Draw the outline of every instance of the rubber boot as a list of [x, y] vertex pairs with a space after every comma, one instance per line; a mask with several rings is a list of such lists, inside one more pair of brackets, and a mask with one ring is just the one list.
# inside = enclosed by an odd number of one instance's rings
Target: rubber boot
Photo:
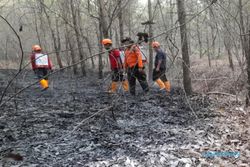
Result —
[[165, 81], [167, 82], [164, 82], [165, 88], [167, 92], [170, 92], [171, 88], [171, 85], [169, 81]]
[[161, 79], [157, 79], [155, 82], [159, 85], [161, 91], [162, 90], [165, 88], [165, 85]]
[[46, 79], [47, 84], [46, 85], [46, 89], [49, 88], [49, 81], [50, 80]]
[[122, 85], [125, 92], [129, 91], [129, 85], [127, 80], [126, 80], [122, 82]]
[[48, 87], [48, 81], [44, 79], [43, 79], [41, 80], [40, 81], [40, 85], [42, 86], [43, 90], [47, 89]]
[[110, 88], [108, 92], [111, 93], [115, 93], [117, 88], [117, 82], [112, 82]]

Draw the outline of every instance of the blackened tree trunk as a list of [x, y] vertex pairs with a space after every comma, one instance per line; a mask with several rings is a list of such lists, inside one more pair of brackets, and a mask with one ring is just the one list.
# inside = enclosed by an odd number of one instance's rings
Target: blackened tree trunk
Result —
[[211, 59], [210, 46], [209, 37], [209, 33], [207, 29], [206, 37], [207, 49], [207, 54], [209, 67], [211, 67]]
[[[55, 30], [53, 29], [51, 19], [44, 6], [44, 1], [42, 0], [40, 0], [41, 7], [46, 16], [48, 23], [51, 34], [52, 39], [53, 41], [53, 45], [56, 53], [56, 57], [59, 67], [59, 68], [63, 68], [63, 66], [61, 58], [59, 54], [60, 52], [60, 39], [57, 39]], [[59, 36], [58, 38], [60, 38]]]
[[42, 46], [41, 43], [41, 38], [39, 32], [38, 20], [37, 15], [37, 13], [34, 9], [34, 14], [35, 20], [34, 18], [35, 23], [35, 27], [36, 35], [38, 40], [38, 44], [41, 46]]
[[[250, 35], [246, 36], [248, 35], [242, 35], [241, 37], [242, 49], [243, 55], [245, 55], [247, 63], [247, 73], [248, 77], [247, 82], [247, 87], [248, 91], [246, 99], [246, 105], [249, 106], [250, 104], [250, 51], [249, 53], [250, 49]], [[241, 34], [246, 34], [246, 30], [244, 21], [243, 12], [243, 7], [242, 0], [239, 0], [239, 10], [240, 22], [240, 26]], [[250, 30], [249, 31], [250, 33]]]
[[[71, 10], [73, 25], [74, 25], [74, 29], [76, 37], [77, 44], [80, 58], [81, 61], [84, 59], [84, 54], [82, 46], [82, 41], [80, 37], [82, 37], [79, 35], [81, 35], [79, 26], [81, 26], [77, 24], [77, 14], [76, 10], [74, 6], [73, 0], [70, 1]], [[81, 69], [83, 77], [84, 76], [86, 76], [85, 63], [86, 62], [81, 62]]]
[[224, 41], [224, 45], [226, 50], [228, 54], [229, 65], [232, 70], [233, 71], [234, 71], [234, 67], [232, 55], [231, 48], [232, 47], [230, 39], [228, 35], [226, 34], [225, 33]]
[[[149, 43], [149, 81], [152, 81], [153, 65], [153, 53], [152, 44], [153, 40], [154, 39], [150, 38]], [[148, 10], [149, 22], [153, 22], [152, 11], [152, 7], [151, 0], [148, 0]], [[149, 37], [153, 37], [153, 29], [152, 24], [149, 24]]]
[[[67, 44], [70, 50], [70, 52], [72, 64], [74, 64], [78, 61], [76, 61], [76, 56], [74, 48], [74, 44], [71, 38], [72, 38], [72, 34], [70, 32], [68, 28], [68, 25], [65, 25], [65, 32], [66, 46]], [[77, 75], [78, 74], [77, 65], [74, 65], [72, 66], [74, 75]]]
[[245, 53], [247, 62], [247, 72], [248, 78], [247, 82], [248, 86], [247, 89], [248, 87], [248, 94], [246, 100], [246, 105], [249, 106], [250, 92], [250, 29], [249, 31], [248, 34], [249, 32], [248, 39], [248, 46], [249, 47], [245, 48], [249, 50]]
[[107, 20], [106, 16], [107, 18], [107, 14], [104, 6], [104, 2], [103, 0], [99, 0], [99, 12], [100, 18], [99, 16], [100, 20], [100, 23], [102, 24], [100, 24], [102, 28], [103, 37], [106, 38], [110, 37], [109, 36], [109, 33]]
[[124, 38], [124, 31], [123, 16], [123, 11], [122, 7], [121, 3], [122, 5], [122, 0], [119, 0], [118, 4], [119, 2], [119, 11], [118, 15], [119, 25], [120, 41]]
[[190, 67], [189, 52], [188, 45], [187, 32], [186, 23], [185, 25], [186, 19], [186, 15], [185, 11], [184, 0], [177, 0], [178, 16], [180, 27], [181, 40], [182, 50], [183, 68], [183, 82], [185, 91], [187, 95], [191, 95], [192, 93], [192, 89], [190, 73]]
[[202, 33], [200, 29], [199, 21], [199, 17], [197, 17], [196, 24], [197, 35], [198, 39], [199, 50], [199, 54], [200, 60], [202, 57], [202, 49], [203, 51], [202, 46]]
[[[66, 21], [64, 25], [64, 28], [66, 47], [67, 48], [69, 49], [70, 57], [69, 59], [68, 57], [69, 62], [67, 63], [76, 64], [72, 66], [73, 74], [76, 75], [78, 74], [78, 65], [76, 63], [77, 62], [76, 57], [77, 59], [74, 43], [75, 45], [74, 36], [74, 35], [72, 31], [69, 29], [73, 27]], [[62, 15], [65, 20], [71, 20], [71, 11], [70, 6], [67, 2], [67, 0], [65, 0], [61, 2], [62, 8]]]
[[[242, 0], [239, 0], [239, 7], [240, 23], [240, 30], [241, 34], [245, 34], [246, 33], [245, 28], [244, 22], [243, 11], [243, 7]], [[245, 54], [247, 54], [248, 50], [247, 37], [248, 36], [243, 35], [245, 36], [239, 36], [241, 37], [242, 51], [243, 55], [245, 55], [247, 57]]]
[[60, 53], [61, 49], [61, 43], [60, 32], [59, 25], [58, 21], [59, 22], [58, 18], [56, 18], [56, 41], [55, 41], [57, 45], [56, 48], [57, 48], [56, 51], [56, 55], [57, 61], [59, 65], [59, 68], [63, 68], [63, 64], [62, 62]]
[[[90, 41], [88, 37], [84, 35], [83, 34], [82, 32], [82, 36], [86, 43], [88, 48], [89, 54], [91, 57], [92, 55], [92, 49]], [[93, 57], [92, 56], [91, 61], [92, 69], [95, 69], [95, 65]]]
[[[103, 78], [103, 63], [102, 56], [100, 53], [98, 56], [98, 62], [99, 76], [98, 74], [100, 80], [101, 79]], [[100, 21], [98, 26], [99, 30], [99, 37], [98, 35], [99, 39], [98, 41], [101, 41], [103, 39], [102, 28]], [[99, 52], [102, 52], [102, 44], [100, 43], [98, 43], [99, 48]]]
[[[107, 15], [104, 7], [104, 1], [102, 0], [98, 0], [99, 4], [99, 24], [100, 40], [102, 40], [104, 38], [108, 38], [109, 34], [108, 29], [108, 24], [106, 18]], [[103, 77], [103, 67], [102, 56], [100, 53], [99, 58], [99, 79], [102, 79]], [[98, 46], [102, 47], [101, 45]]]

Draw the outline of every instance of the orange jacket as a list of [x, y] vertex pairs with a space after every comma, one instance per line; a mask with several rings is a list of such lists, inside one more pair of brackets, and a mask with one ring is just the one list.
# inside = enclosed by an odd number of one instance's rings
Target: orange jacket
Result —
[[130, 48], [127, 48], [125, 51], [125, 60], [124, 65], [125, 63], [125, 68], [130, 67], [136, 66], [138, 63], [138, 67], [141, 68], [143, 68], [143, 64], [142, 57], [141, 53], [138, 47], [134, 45]]

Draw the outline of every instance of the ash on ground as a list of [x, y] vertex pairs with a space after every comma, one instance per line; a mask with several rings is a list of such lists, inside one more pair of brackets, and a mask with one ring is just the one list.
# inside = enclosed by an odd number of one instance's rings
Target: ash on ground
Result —
[[[109, 78], [103, 87], [102, 82], [93, 77], [84, 78], [68, 76], [66, 72], [50, 77], [50, 88], [42, 92], [37, 84], [26, 90], [2, 106], [0, 116], [0, 166], [29, 166], [34, 167], [55, 166], [124, 167], [163, 167], [220, 166], [248, 166], [250, 162], [250, 139], [249, 112], [244, 110], [239, 102], [222, 97], [201, 95], [197, 94], [187, 98], [182, 90], [174, 87], [171, 95], [166, 95], [165, 91], [159, 91], [156, 87], [152, 87], [149, 93], [145, 95], [138, 95], [134, 97], [124, 92], [120, 88], [119, 93], [111, 95], [105, 92]], [[16, 92], [36, 80], [31, 72], [27, 71], [12, 84], [4, 99], [5, 101]], [[221, 156], [207, 157], [203, 155], [209, 151], [226, 152], [240, 152], [240, 156], [234, 157], [225, 157]], [[1, 71], [1, 93], [6, 85], [6, 77], [13, 76], [13, 72]], [[18, 160], [10, 156], [10, 154], [18, 155], [23, 158]], [[137, 93], [142, 94], [140, 87], [137, 87]]]

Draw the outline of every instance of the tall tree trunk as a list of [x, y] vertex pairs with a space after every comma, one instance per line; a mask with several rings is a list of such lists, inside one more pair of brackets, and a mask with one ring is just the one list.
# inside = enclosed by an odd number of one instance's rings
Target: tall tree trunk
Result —
[[211, 47], [212, 45], [211, 49], [212, 47], [212, 55], [215, 56], [215, 46], [216, 34], [214, 33], [216, 33], [215, 29], [216, 27], [216, 23], [215, 23], [212, 21], [216, 19], [214, 19], [214, 14], [212, 9], [210, 6], [209, 11], [209, 17], [210, 21], [209, 24], [211, 31], [212, 38], [212, 42]]
[[183, 68], [183, 82], [185, 91], [187, 95], [191, 95], [192, 93], [192, 89], [190, 73], [190, 64], [189, 55], [188, 44], [186, 23], [186, 16], [185, 9], [184, 0], [177, 0], [178, 15], [178, 19], [180, 24], [180, 28], [181, 40], [182, 50]]
[[40, 25], [42, 37], [40, 39], [40, 45], [42, 46], [43, 50], [49, 50], [47, 49], [48, 43], [46, 37], [46, 29], [45, 25], [46, 25], [43, 15], [44, 6], [43, 3], [44, 5], [44, 0], [41, 0], [37, 1], [37, 2], [40, 7], [40, 9], [38, 13], [38, 17], [40, 18]]
[[132, 14], [131, 9], [131, 3], [129, 3], [128, 8], [128, 27], [129, 37], [131, 37], [132, 33], [132, 29], [131, 24], [133, 19], [131, 18], [132, 16], [131, 12]]
[[207, 54], [209, 67], [211, 67], [211, 60], [210, 47], [209, 40], [208, 29], [207, 31], [206, 37], [207, 49]]
[[218, 51], [217, 58], [219, 59], [221, 56], [221, 38], [222, 37], [218, 36]]
[[199, 54], [200, 60], [202, 57], [202, 36], [200, 31], [199, 20], [198, 18], [200, 17], [197, 17], [196, 25], [197, 33], [198, 40], [199, 50]]
[[[59, 21], [57, 17], [56, 19], [56, 36], [58, 49], [60, 52], [61, 48], [61, 41], [60, 34], [59, 25]], [[58, 54], [59, 54], [59, 53], [58, 52]], [[62, 62], [62, 61], [61, 60], [61, 62]]]
[[[87, 36], [85, 36], [83, 31], [81, 27], [81, 22], [80, 11], [79, 9], [77, 13], [78, 13], [79, 22], [80, 26], [79, 27], [81, 35], [81, 36], [85, 41], [87, 45], [90, 56], [92, 55], [92, 50], [90, 42]], [[95, 64], [94, 63], [93, 56], [91, 59], [92, 69], [95, 69]]]
[[[78, 26], [81, 26], [77, 24], [77, 15], [76, 10], [73, 3], [73, 0], [71, 0], [70, 3], [71, 9], [72, 19], [74, 27], [75, 34], [78, 48], [80, 59], [82, 61], [84, 58], [84, 53], [82, 47], [82, 42], [80, 38], [80, 30]], [[81, 62], [81, 66], [82, 75], [85, 76], [86, 76], [85, 63], [86, 62]]]
[[[149, 38], [150, 36], [149, 45], [149, 79], [150, 83], [152, 81], [153, 65], [153, 52], [152, 45], [153, 39], [150, 37], [153, 37], [153, 29], [152, 24], [149, 24]], [[151, 0], [148, 0], [148, 11], [149, 21], [151, 22], [153, 21], [152, 12], [152, 7]]]
[[224, 45], [226, 50], [228, 54], [229, 65], [232, 70], [233, 72], [234, 70], [234, 66], [232, 57], [231, 48], [231, 43], [230, 38], [226, 35], [225, 34], [224, 41]]
[[38, 44], [41, 46], [41, 40], [39, 32], [38, 23], [37, 19], [38, 21], [37, 17], [37, 13], [35, 9], [34, 11], [34, 15], [35, 19], [34, 22], [35, 20], [35, 25], [36, 35], [38, 40]]
[[[74, 64], [77, 62], [76, 57], [74, 42], [74, 36], [70, 30], [69, 27], [69, 21], [67, 20], [71, 20], [71, 13], [70, 6], [67, 2], [67, 0], [63, 0], [65, 1], [61, 1], [62, 9], [63, 7], [62, 14], [63, 18], [65, 18], [65, 26], [64, 24], [65, 32], [64, 30], [65, 35], [65, 39], [66, 45], [69, 49], [70, 53], [70, 57], [71, 61], [69, 61], [69, 63]], [[76, 75], [78, 74], [78, 65], [74, 65], [73, 67], [72, 65], [73, 74]], [[68, 51], [67, 53], [69, 53]]]
[[[243, 35], [242, 37], [241, 35], [242, 52], [245, 57], [246, 57], [247, 63], [247, 72], [248, 78], [247, 82], [248, 86], [247, 84], [248, 93], [246, 99], [246, 104], [248, 107], [250, 103], [249, 99], [250, 101], [250, 51], [249, 53], [250, 47], [250, 40], [249, 41], [248, 39], [250, 39], [250, 36], [249, 35], [247, 40], [247, 35]], [[240, 31], [241, 33], [239, 34], [245, 34], [246, 33], [245, 29], [243, 13], [243, 9], [242, 0], [239, 0], [239, 8], [240, 24]]]
[[[170, 0], [169, 2], [170, 14], [169, 13], [170, 17], [169, 15], [170, 19], [170, 23], [169, 27], [174, 27], [174, 15], [175, 5], [173, 1], [174, 0]], [[171, 41], [171, 45], [169, 45], [169, 49], [172, 55], [175, 55], [175, 51], [176, 49], [173, 43], [175, 43], [175, 36], [172, 34], [175, 34], [175, 31], [172, 31], [169, 36], [170, 41], [169, 39], [170, 43]]]
[[[103, 77], [103, 65], [102, 56], [100, 53], [98, 56], [98, 64], [99, 74], [98, 72], [99, 76], [99, 79], [102, 79]], [[98, 35], [99, 39], [98, 41], [101, 41], [103, 38], [102, 31], [102, 27], [100, 21], [99, 23], [99, 27], [98, 25], [99, 29], [99, 37]], [[100, 43], [98, 43], [99, 48], [99, 52], [102, 52], [102, 44]]]
[[[68, 25], [65, 25], [65, 31], [66, 45], [67, 45], [69, 46], [71, 58], [72, 64], [75, 64], [76, 62], [76, 56], [74, 48], [74, 45], [71, 38], [71, 34], [68, 29]], [[74, 75], [77, 75], [78, 74], [77, 65], [75, 65], [72, 67]]]
[[[99, 25], [100, 41], [104, 38], [108, 38], [109, 34], [107, 21], [106, 18], [107, 14], [105, 9], [104, 6], [104, 1], [102, 0], [98, 0], [99, 4]], [[102, 55], [99, 55], [99, 78], [102, 79], [103, 77], [103, 68]], [[101, 49], [100, 52], [102, 49], [102, 45], [99, 45], [100, 49]]]
[[[83, 34], [82, 32], [82, 36], [86, 43], [88, 48], [89, 54], [91, 57], [92, 55], [92, 51], [91, 44], [88, 37], [83, 35]], [[95, 69], [95, 65], [93, 57], [92, 56], [91, 61], [92, 69]]]
[[247, 82], [248, 86], [247, 89], [248, 87], [248, 94], [246, 100], [246, 105], [249, 106], [250, 92], [250, 28], [248, 32], [249, 33], [248, 38], [248, 51], [246, 53], [247, 67], [247, 72], [248, 78]]
[[69, 43], [68, 34], [67, 35], [65, 31], [64, 35], [65, 39], [65, 48], [66, 50], [65, 55], [66, 65], [69, 66], [72, 64], [71, 58], [70, 51]]
[[[247, 35], [242, 35], [244, 36], [241, 36], [242, 49], [243, 55], [245, 55], [247, 63], [247, 74], [248, 78], [247, 82], [248, 86], [247, 84], [248, 93], [246, 99], [246, 105], [249, 106], [250, 104], [250, 35], [246, 36]], [[244, 22], [243, 11], [243, 9], [242, 0], [239, 0], [239, 5], [240, 21], [240, 26], [241, 34], [245, 34], [246, 33], [245, 29], [246, 30]], [[249, 27], [249, 31], [250, 33], [250, 29]]]
[[121, 38], [119, 38], [118, 31], [118, 29], [116, 27], [114, 31], [115, 31], [115, 37], [116, 45], [120, 45]]
[[[239, 0], [239, 7], [240, 23], [240, 31], [241, 33], [239, 34], [245, 34], [245, 28], [243, 15], [243, 11], [242, 0]], [[247, 36], [243, 35], [245, 36], [239, 36], [241, 37], [242, 51], [243, 56], [245, 56], [245, 53], [246, 55], [248, 50], [247, 47], [248, 47], [247, 44], [248, 46], [247, 41]]]
[[119, 27], [120, 39], [119, 43], [123, 38], [124, 40], [124, 31], [123, 16], [123, 11], [122, 7], [121, 3], [122, 5], [122, 0], [119, 0], [119, 11], [118, 15]]
[[59, 65], [59, 68], [63, 68], [63, 66], [60, 54], [61, 48], [61, 41], [60, 37], [59, 26], [58, 21], [59, 21], [57, 17], [56, 19], [56, 41], [55, 41], [57, 45], [56, 54], [57, 61]]
[[59, 68], [63, 68], [63, 67], [60, 55], [59, 56], [60, 51], [60, 47], [59, 49], [60, 44], [57, 42], [60, 42], [60, 40], [57, 40], [55, 30], [53, 29], [50, 17], [43, 5], [44, 4], [43, 0], [41, 5], [42, 5], [43, 12], [45, 13], [48, 23], [51, 34], [52, 39], [53, 41], [53, 45], [56, 53], [56, 57], [59, 67]]
[[107, 18], [107, 14], [106, 11], [104, 7], [104, 2], [103, 0], [99, 0], [99, 7], [100, 21], [102, 29], [103, 36], [104, 38], [108, 38], [109, 37], [109, 33], [107, 20], [106, 16]]

